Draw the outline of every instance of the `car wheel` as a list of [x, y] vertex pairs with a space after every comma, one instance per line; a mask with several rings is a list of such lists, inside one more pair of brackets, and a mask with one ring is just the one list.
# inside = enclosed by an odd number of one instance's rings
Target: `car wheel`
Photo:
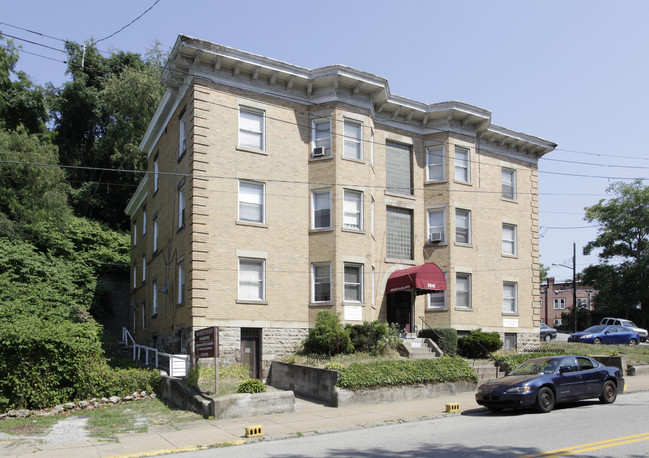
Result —
[[602, 395], [599, 398], [602, 403], [609, 404], [615, 402], [617, 395], [617, 390], [616, 385], [611, 381], [609, 380], [604, 383]]
[[544, 337], [544, 341], [546, 342], [550, 342], [552, 340], [552, 336], [550, 334], [546, 334]]
[[536, 401], [535, 405], [535, 409], [537, 412], [544, 413], [550, 412], [553, 408], [555, 403], [554, 395], [551, 389], [546, 387], [542, 387], [538, 392]]
[[596, 338], [593, 340], [593, 344], [598, 345], [602, 343], [601, 338]]
[[636, 339], [632, 338], [628, 343], [630, 345], [637, 345], [638, 343]]

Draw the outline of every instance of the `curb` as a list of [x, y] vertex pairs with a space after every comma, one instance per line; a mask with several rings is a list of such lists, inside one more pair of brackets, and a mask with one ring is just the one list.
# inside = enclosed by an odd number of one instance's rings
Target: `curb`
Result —
[[244, 440], [237, 440], [233, 441], [229, 441], [208, 445], [191, 446], [171, 449], [164, 449], [146, 452], [122, 455], [115, 455], [106, 458], [135, 458], [157, 456], [176, 453], [200, 451], [213, 448], [231, 446], [242, 445], [247, 442]]

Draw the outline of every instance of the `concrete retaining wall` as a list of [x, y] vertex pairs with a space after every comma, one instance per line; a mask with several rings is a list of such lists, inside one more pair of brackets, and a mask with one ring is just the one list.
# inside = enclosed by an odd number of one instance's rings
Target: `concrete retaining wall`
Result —
[[337, 399], [334, 388], [338, 380], [338, 371], [329, 370], [299, 365], [285, 363], [273, 361], [267, 383], [276, 388], [282, 390], [288, 390], [293, 392], [297, 395], [305, 398], [321, 402], [334, 407]]
[[182, 379], [174, 378], [162, 374], [160, 385], [160, 397], [176, 407], [180, 409], [187, 410], [197, 413], [205, 417], [212, 415], [212, 399], [203, 395], [197, 390], [193, 388], [187, 387]]
[[427, 384], [407, 386], [391, 387], [380, 388], [371, 390], [349, 390], [335, 389], [335, 407], [341, 407], [353, 405], [402, 401], [439, 397], [454, 394], [476, 391], [477, 384], [473, 382], [459, 381], [458, 382], [448, 383]]
[[252, 394], [236, 394], [220, 397], [213, 400], [213, 416], [220, 419], [227, 418], [231, 418], [246, 417], [278, 413], [295, 412], [295, 400], [293, 392], [287, 391], [285, 392], [271, 392]]

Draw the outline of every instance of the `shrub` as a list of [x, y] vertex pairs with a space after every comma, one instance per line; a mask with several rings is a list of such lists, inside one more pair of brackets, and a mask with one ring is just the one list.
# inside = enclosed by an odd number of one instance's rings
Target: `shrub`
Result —
[[380, 346], [379, 345], [382, 339], [388, 335], [388, 326], [384, 323], [380, 323], [378, 320], [371, 322], [366, 321], [362, 324], [351, 325], [347, 324], [345, 328], [348, 333], [355, 352], [361, 352], [376, 355], [379, 353]]
[[470, 335], [462, 337], [458, 339], [458, 351], [460, 355], [469, 358], [476, 358], [485, 357], [489, 356], [485, 353], [485, 349], [489, 352], [494, 352], [500, 349], [503, 344], [498, 332], [484, 332], [480, 329], [477, 330], [471, 331]]
[[332, 370], [340, 371], [344, 369], [344, 365], [341, 363], [332, 361], [332, 362], [327, 363], [324, 367], [325, 369]]
[[458, 340], [457, 331], [453, 328], [435, 328], [433, 329], [423, 329], [418, 332], [418, 337], [425, 338], [429, 338], [433, 340], [447, 356], [453, 356], [457, 353]]
[[320, 311], [317, 316], [315, 326], [310, 330], [308, 335], [303, 344], [303, 349], [306, 354], [311, 353], [323, 355], [333, 355], [343, 353], [351, 353], [354, 349], [350, 338], [343, 326], [338, 315], [328, 311]]
[[260, 380], [256, 379], [248, 379], [240, 384], [237, 390], [238, 393], [262, 393], [266, 391], [266, 387]]

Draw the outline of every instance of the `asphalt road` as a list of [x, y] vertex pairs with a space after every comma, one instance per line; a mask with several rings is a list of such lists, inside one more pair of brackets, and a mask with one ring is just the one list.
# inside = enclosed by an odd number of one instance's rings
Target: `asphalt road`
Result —
[[613, 457], [646, 456], [649, 449], [649, 426], [639, 419], [646, 417], [646, 406], [649, 402], [649, 392], [621, 394], [613, 405], [604, 405], [595, 400], [561, 405], [548, 414], [540, 414], [529, 411], [509, 411], [494, 413], [480, 407], [465, 411], [461, 415], [326, 434], [314, 435], [291, 439], [259, 442], [251, 444], [186, 453], [176, 453], [175, 457], [311, 457], [419, 457], [423, 456], [448, 457], [479, 457], [548, 456], [570, 455], [594, 457]]

